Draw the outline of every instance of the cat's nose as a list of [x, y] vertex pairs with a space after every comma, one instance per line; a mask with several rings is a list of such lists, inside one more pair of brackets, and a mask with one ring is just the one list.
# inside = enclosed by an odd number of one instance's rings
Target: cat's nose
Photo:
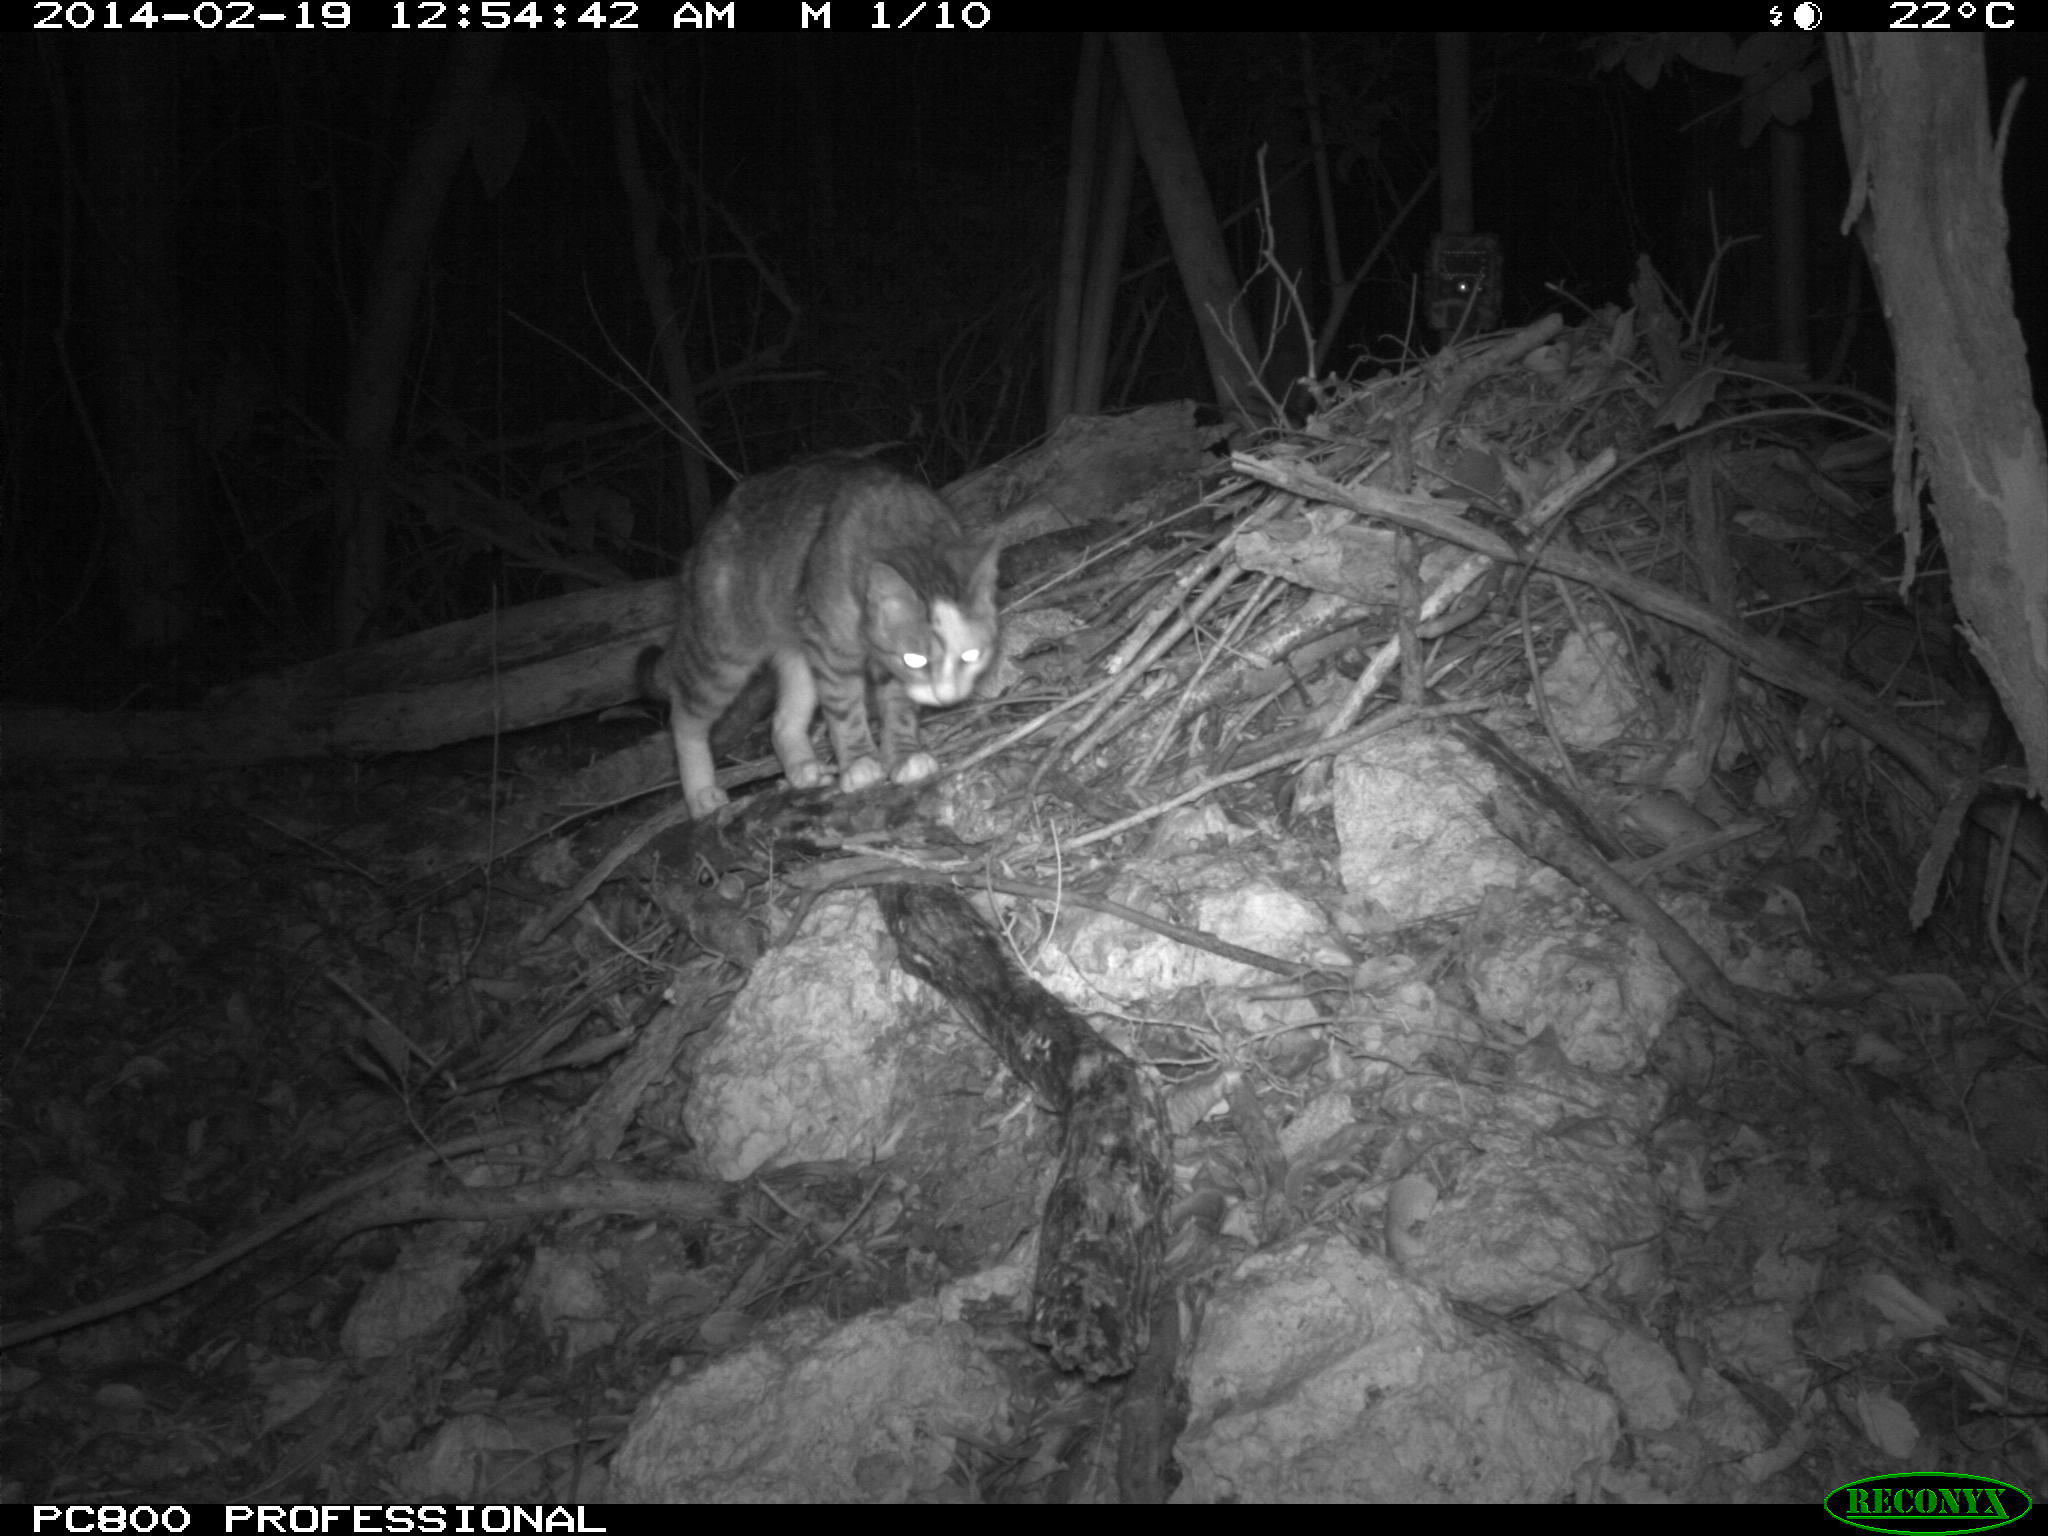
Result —
[[940, 706], [948, 706], [963, 701], [971, 691], [972, 679], [963, 668], [947, 668], [932, 680], [933, 704]]

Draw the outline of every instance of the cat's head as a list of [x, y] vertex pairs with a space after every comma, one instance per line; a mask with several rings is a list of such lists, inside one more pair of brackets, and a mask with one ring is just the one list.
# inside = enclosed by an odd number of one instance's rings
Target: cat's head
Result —
[[906, 552], [869, 566], [866, 608], [870, 654], [903, 684], [910, 699], [924, 707], [951, 705], [966, 699], [995, 654], [998, 635], [996, 600], [997, 548]]

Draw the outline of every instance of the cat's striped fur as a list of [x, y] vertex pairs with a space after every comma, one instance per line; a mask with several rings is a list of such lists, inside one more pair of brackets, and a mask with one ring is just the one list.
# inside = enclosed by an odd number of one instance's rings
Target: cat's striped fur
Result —
[[[909, 784], [935, 775], [937, 762], [920, 748], [916, 706], [954, 705], [967, 697], [994, 654], [997, 636], [995, 546], [970, 540], [939, 496], [917, 481], [869, 460], [841, 457], [799, 464], [741, 481], [684, 561], [680, 579], [678, 620], [670, 645], [642, 656], [643, 691], [666, 698], [683, 792], [694, 816], [709, 814], [729, 798], [714, 782], [709, 730], [764, 661], [778, 674], [773, 744], [790, 784], [809, 789], [827, 778], [809, 742], [813, 712], [822, 703], [844, 791], [859, 790], [888, 777]], [[866, 688], [873, 678], [882, 726], [879, 754], [867, 718]]]

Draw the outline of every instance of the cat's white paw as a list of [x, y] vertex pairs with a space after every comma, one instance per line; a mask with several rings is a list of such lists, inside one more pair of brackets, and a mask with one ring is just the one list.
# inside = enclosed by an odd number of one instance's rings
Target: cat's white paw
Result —
[[814, 756], [793, 763], [784, 763], [785, 779], [794, 788], [802, 790], [817, 788], [826, 782], [827, 776], [822, 766]]
[[879, 761], [871, 756], [863, 756], [844, 766], [841, 773], [841, 790], [851, 794], [882, 782], [886, 774]]
[[728, 803], [730, 798], [724, 790], [714, 784], [691, 792], [687, 797], [692, 816], [701, 819], [709, 816]]
[[939, 765], [932, 754], [920, 751], [911, 755], [899, 763], [891, 776], [894, 782], [900, 785], [916, 784], [936, 776], [939, 771]]

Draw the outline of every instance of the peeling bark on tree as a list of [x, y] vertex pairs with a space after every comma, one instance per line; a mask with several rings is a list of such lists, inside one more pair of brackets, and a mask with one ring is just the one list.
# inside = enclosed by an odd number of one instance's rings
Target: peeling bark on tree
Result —
[[1926, 488], [1942, 531], [1956, 602], [1971, 648], [1997, 691], [2027, 757], [2034, 794], [2048, 793], [2048, 457], [2014, 308], [2000, 180], [2002, 148], [1994, 149], [1988, 116], [1982, 38], [1838, 33], [1828, 39], [1853, 187], [1844, 225], [1858, 228], [1876, 274], [1898, 357], [1895, 511], [1907, 544], [1907, 581], [1919, 551], [1919, 494]]

